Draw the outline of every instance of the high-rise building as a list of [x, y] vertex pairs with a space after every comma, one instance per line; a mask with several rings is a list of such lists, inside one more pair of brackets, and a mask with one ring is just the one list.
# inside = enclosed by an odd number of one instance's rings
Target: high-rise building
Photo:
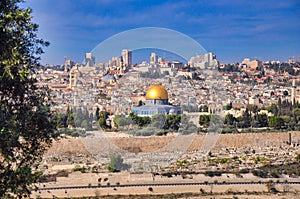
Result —
[[157, 56], [155, 52], [152, 52], [150, 58], [150, 64], [156, 64], [157, 62]]
[[127, 49], [123, 49], [122, 51], [122, 55], [123, 65], [126, 66], [131, 66], [132, 64], [132, 51]]
[[162, 57], [159, 57], [158, 59], [158, 63], [161, 64], [163, 63], [163, 61]]
[[87, 66], [91, 67], [95, 65], [95, 57], [93, 57], [91, 53], [86, 53], [85, 60], [85, 66]]
[[121, 59], [118, 57], [112, 57], [112, 58], [109, 62], [109, 66], [114, 67], [112, 66], [120, 67], [121, 65]]
[[215, 55], [211, 52], [201, 55], [194, 56], [190, 58], [189, 63], [192, 66], [196, 67], [200, 67], [201, 69], [208, 68], [213, 68], [218, 67], [219, 63]]
[[256, 60], [254, 60], [250, 62], [250, 68], [257, 69], [257, 68], [262, 66], [262, 61]]

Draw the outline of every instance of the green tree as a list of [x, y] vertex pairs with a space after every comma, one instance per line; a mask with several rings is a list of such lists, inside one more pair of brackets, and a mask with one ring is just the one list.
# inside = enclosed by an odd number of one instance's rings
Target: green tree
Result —
[[102, 111], [99, 113], [99, 117], [98, 122], [99, 126], [103, 129], [107, 129], [111, 127], [109, 125], [108, 127], [106, 120], [107, 120], [109, 115], [108, 112], [104, 111]]
[[149, 124], [150, 124], [151, 120], [151, 118], [146, 116], [145, 117], [141, 117], [136, 114], [131, 112], [129, 115], [129, 117], [132, 121], [136, 122], [134, 123], [141, 127], [146, 125]]
[[166, 116], [162, 114], [157, 114], [153, 116], [152, 115], [151, 122], [151, 126], [156, 128], [163, 129], [165, 127], [166, 123]]
[[243, 112], [242, 117], [239, 118], [239, 127], [243, 128], [247, 128], [251, 126], [252, 118], [251, 120], [251, 115], [248, 109], [246, 108], [247, 109]]
[[54, 115], [53, 120], [54, 124], [56, 127], [57, 128], [65, 128], [66, 126], [66, 122], [67, 118], [65, 114], [59, 113], [58, 113]]
[[246, 108], [245, 112], [243, 112], [242, 117], [244, 123], [244, 127], [246, 127], [246, 128], [251, 126], [251, 120], [252, 122], [251, 113], [249, 110], [249, 109]]
[[268, 127], [268, 116], [265, 114], [257, 114], [256, 120], [258, 124], [258, 127]]
[[181, 119], [181, 115], [175, 114], [170, 114], [172, 115], [167, 115], [166, 118], [166, 123], [164, 127], [166, 129], [171, 129], [175, 131], [179, 131], [178, 130], [180, 126]]
[[100, 111], [99, 107], [97, 107], [95, 115], [96, 115], [96, 119], [98, 120], [99, 119]]
[[130, 117], [127, 117], [123, 115], [116, 115], [114, 119], [114, 122], [117, 129], [121, 130], [130, 125], [134, 124], [134, 123], [131, 119]]
[[110, 157], [110, 161], [108, 166], [108, 170], [111, 172], [118, 172], [124, 169], [127, 169], [129, 166], [128, 165], [123, 163], [123, 159], [122, 159], [121, 155], [117, 154], [118, 155], [111, 155]]
[[276, 104], [272, 104], [271, 106], [267, 108], [268, 112], [270, 112], [274, 114], [276, 117], [278, 115], [279, 111], [278, 106]]
[[199, 118], [199, 123], [201, 126], [208, 127], [210, 123], [211, 117], [211, 115], [200, 115]]
[[68, 128], [69, 125], [75, 127], [74, 119], [73, 114], [74, 113], [69, 113], [71, 114], [68, 114], [66, 123]]
[[284, 126], [284, 120], [279, 116], [273, 116], [269, 117], [269, 126], [274, 128], [277, 129], [281, 129], [282, 126]]
[[0, 3], [0, 198], [11, 197], [16, 196], [20, 198], [30, 194], [30, 185], [35, 182], [41, 173], [36, 170], [32, 170], [33, 166], [37, 166], [38, 162], [46, 149], [51, 143], [52, 138], [55, 136], [54, 131], [54, 125], [51, 120], [50, 107], [50, 95], [48, 90], [37, 87], [34, 71], [38, 68], [40, 56], [43, 52], [42, 48], [49, 44], [37, 37], [37, 33], [38, 25], [32, 22], [31, 9], [24, 9], [19, 7], [20, 0], [1, 0]]
[[74, 123], [76, 127], [81, 127], [81, 123], [84, 118], [84, 115], [83, 115], [81, 107], [78, 107], [80, 108], [74, 110], [73, 116], [74, 120]]
[[91, 129], [90, 128], [88, 121], [89, 120], [84, 119], [81, 123], [81, 128], [83, 128], [87, 130]]
[[232, 125], [236, 122], [236, 118], [231, 114], [227, 114], [225, 117], [224, 124], [231, 125]]

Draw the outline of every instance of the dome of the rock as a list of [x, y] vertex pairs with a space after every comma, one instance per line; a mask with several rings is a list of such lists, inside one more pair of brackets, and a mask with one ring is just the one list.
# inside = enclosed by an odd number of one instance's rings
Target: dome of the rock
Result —
[[158, 84], [156, 84], [152, 86], [148, 89], [146, 96], [146, 100], [156, 100], [163, 99], [167, 100], [168, 98], [168, 94], [165, 88], [162, 86]]
[[150, 117], [157, 114], [161, 114], [165, 115], [170, 114], [182, 114], [182, 111], [180, 107], [174, 106], [169, 104], [168, 101], [168, 94], [166, 90], [162, 85], [156, 84], [149, 88], [146, 94], [146, 104], [142, 106], [132, 107], [131, 111], [139, 116], [150, 116]]

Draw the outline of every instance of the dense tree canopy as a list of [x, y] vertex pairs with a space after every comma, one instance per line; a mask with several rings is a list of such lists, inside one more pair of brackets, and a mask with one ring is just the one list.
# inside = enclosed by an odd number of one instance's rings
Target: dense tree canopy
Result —
[[1, 0], [0, 3], [0, 198], [12, 194], [20, 198], [30, 193], [29, 185], [35, 182], [40, 173], [36, 172], [34, 166], [38, 161], [45, 150], [51, 143], [52, 138], [54, 135], [53, 126], [51, 121], [49, 92], [36, 86], [35, 71], [38, 66], [39, 55], [43, 52], [41, 48], [49, 43], [37, 38], [36, 34], [38, 26], [31, 21], [31, 9], [23, 9], [19, 7], [20, 0]]
[[200, 115], [199, 118], [199, 123], [201, 126], [208, 127], [210, 123], [211, 119], [211, 115]]

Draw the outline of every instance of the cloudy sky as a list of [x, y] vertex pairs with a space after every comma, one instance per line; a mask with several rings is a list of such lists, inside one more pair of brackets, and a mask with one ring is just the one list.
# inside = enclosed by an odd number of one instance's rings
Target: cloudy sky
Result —
[[221, 62], [241, 62], [245, 57], [256, 58], [262, 60], [279, 60], [284, 61], [293, 56], [297, 59], [300, 54], [300, 0], [262, 0], [258, 1], [244, 0], [235, 1], [231, 0], [195, 0], [191, 1], [137, 0], [27, 0], [24, 6], [33, 8], [34, 21], [40, 25], [39, 36], [44, 39], [50, 41], [51, 45], [45, 49], [46, 53], [42, 57], [42, 63], [62, 64], [65, 56], [80, 63], [83, 59], [85, 52], [90, 52], [97, 44], [118, 33], [135, 28], [148, 27], [161, 27], [178, 31], [189, 36], [201, 44], [206, 50], [215, 53]]

